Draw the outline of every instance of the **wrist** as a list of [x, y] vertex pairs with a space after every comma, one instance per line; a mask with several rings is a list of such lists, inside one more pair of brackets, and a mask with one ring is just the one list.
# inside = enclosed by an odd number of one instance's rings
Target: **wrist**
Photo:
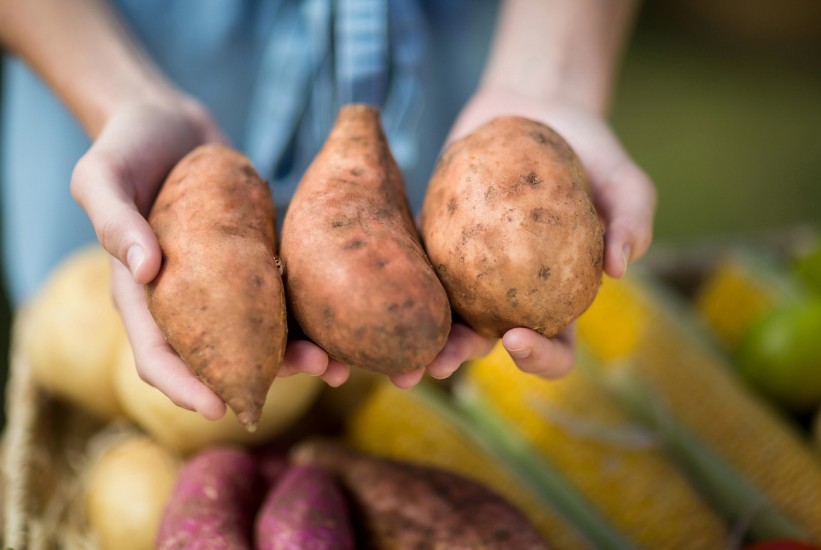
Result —
[[607, 112], [616, 68], [635, 7], [634, 0], [610, 0], [606, 3], [595, 0], [505, 0], [502, 5], [491, 51], [482, 80], [482, 86], [544, 102], [560, 101], [603, 116]]
[[36, 71], [67, 107], [91, 137], [95, 138], [106, 122], [122, 105], [138, 101], [166, 101], [173, 93], [173, 88], [162, 75], [119, 19], [113, 8], [104, 0], [28, 0], [24, 2], [16, 1], [0, 3], [0, 41], [5, 49], [19, 56]]

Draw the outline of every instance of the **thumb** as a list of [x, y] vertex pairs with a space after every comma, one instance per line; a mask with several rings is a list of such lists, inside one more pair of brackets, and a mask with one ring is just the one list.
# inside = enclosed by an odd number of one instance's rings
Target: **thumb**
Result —
[[127, 171], [92, 149], [76, 165], [71, 178], [71, 194], [89, 216], [100, 244], [114, 257], [127, 267], [136, 283], [145, 284], [153, 280], [159, 270], [161, 262], [161, 250], [154, 232], [136, 206], [134, 186], [128, 180]]

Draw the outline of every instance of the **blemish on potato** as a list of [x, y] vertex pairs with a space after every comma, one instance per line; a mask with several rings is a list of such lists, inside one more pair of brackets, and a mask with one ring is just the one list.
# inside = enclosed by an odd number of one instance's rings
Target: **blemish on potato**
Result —
[[495, 186], [491, 185], [489, 186], [488, 186], [485, 192], [484, 197], [486, 201], [491, 201], [496, 197], [497, 193]]
[[449, 214], [453, 214], [457, 209], [458, 205], [455, 197], [453, 197], [448, 201], [447, 206], [448, 212]]
[[354, 250], [359, 249], [365, 246], [365, 241], [361, 239], [354, 239], [344, 244], [342, 248], [345, 250]]
[[518, 301], [516, 298], [518, 292], [516, 288], [509, 288], [505, 295], [510, 304], [514, 308], [518, 306]]
[[541, 267], [538, 272], [538, 277], [543, 280], [548, 280], [551, 274], [551, 270], [549, 267], [545, 266], [541, 266]]
[[531, 220], [537, 223], [547, 223], [556, 224], [560, 223], [560, 219], [557, 213], [551, 210], [541, 207], [531, 210], [530, 215]]
[[343, 216], [332, 220], [331, 225], [332, 228], [336, 228], [345, 227], [349, 226], [354, 223], [354, 220], [348, 217]]
[[364, 175], [365, 171], [361, 168], [357, 167], [352, 169], [351, 168], [350, 174], [355, 177], [359, 177], [363, 175]]
[[390, 260], [382, 258], [379, 258], [374, 262], [374, 266], [378, 269], [382, 269], [391, 262], [390, 261]]
[[257, 185], [257, 179], [258, 177], [253, 167], [248, 164], [241, 164], [238, 168], [241, 173], [245, 176], [245, 180], [247, 184]]
[[531, 172], [526, 175], [522, 176], [523, 181], [532, 187], [534, 187], [542, 183], [544, 180], [538, 176], [535, 172]]
[[533, 131], [528, 133], [528, 136], [533, 139], [538, 143], [544, 145], [550, 143], [546, 135], [539, 131]]
[[247, 237], [248, 235], [247, 231], [237, 226], [223, 225], [218, 226], [218, 230], [222, 233], [229, 236], [242, 237]]

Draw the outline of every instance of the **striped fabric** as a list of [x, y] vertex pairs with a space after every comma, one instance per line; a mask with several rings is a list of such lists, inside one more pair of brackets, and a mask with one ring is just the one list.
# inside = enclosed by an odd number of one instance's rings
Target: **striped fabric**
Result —
[[421, 91], [416, 76], [424, 51], [426, 26], [414, 0], [286, 0], [280, 3], [276, 26], [269, 35], [251, 105], [245, 149], [261, 172], [271, 181], [275, 201], [282, 206], [288, 202], [304, 169], [323, 142], [341, 105], [354, 102], [366, 103], [380, 107], [386, 132], [400, 165], [414, 163], [416, 152], [413, 129], [418, 119]]

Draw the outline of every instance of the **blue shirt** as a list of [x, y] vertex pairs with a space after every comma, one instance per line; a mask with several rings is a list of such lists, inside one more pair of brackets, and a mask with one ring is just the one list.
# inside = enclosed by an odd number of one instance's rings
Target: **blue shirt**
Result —
[[[485, 56], [496, 10], [495, 1], [440, 0], [116, 0], [115, 7], [151, 57], [176, 85], [201, 101], [209, 109], [234, 146], [245, 152], [271, 185], [280, 218], [304, 170], [323, 143], [340, 106], [354, 101], [380, 106], [385, 133], [405, 177], [411, 206], [419, 208], [428, 177], [451, 123], [474, 88]], [[36, 291], [57, 262], [78, 247], [96, 240], [88, 216], [70, 199], [69, 184], [72, 168], [90, 144], [84, 133], [42, 82], [19, 59], [4, 59], [2, 136], [2, 189], [4, 264], [7, 287], [13, 303], [19, 303]]]

